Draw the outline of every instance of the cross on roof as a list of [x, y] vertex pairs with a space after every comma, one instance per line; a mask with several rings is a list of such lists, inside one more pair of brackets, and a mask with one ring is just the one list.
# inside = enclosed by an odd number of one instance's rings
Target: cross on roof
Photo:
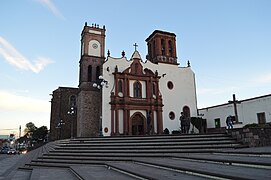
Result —
[[135, 51], [137, 51], [138, 44], [137, 46], [136, 42], [135, 44], [132, 45], [135, 46]]

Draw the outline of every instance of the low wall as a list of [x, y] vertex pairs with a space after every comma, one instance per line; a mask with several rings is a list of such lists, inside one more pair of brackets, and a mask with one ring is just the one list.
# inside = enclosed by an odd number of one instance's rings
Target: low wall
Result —
[[228, 133], [232, 136], [237, 139], [238, 142], [242, 142], [241, 143], [250, 147], [270, 146], [271, 146], [271, 128], [240, 128], [238, 129], [234, 129], [228, 130]]

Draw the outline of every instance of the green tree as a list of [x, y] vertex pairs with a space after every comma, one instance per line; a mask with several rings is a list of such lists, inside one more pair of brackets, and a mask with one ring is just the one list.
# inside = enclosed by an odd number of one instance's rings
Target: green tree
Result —
[[42, 126], [38, 128], [34, 131], [32, 135], [32, 139], [38, 141], [42, 140], [43, 141], [46, 137], [48, 133], [48, 130], [46, 126]]
[[27, 134], [29, 134], [30, 132], [30, 134], [34, 132], [37, 128], [34, 124], [35, 123], [30, 122], [26, 124], [26, 128], [24, 129], [24, 133]]

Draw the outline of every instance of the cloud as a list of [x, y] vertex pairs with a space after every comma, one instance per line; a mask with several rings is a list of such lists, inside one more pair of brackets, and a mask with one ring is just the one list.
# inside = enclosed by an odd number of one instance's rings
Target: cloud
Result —
[[255, 81], [259, 83], [267, 84], [271, 83], [271, 73], [268, 73], [261, 75], [256, 78]]
[[19, 52], [6, 40], [2, 37], [0, 35], [0, 53], [8, 63], [20, 69], [25, 70], [30, 70], [36, 73], [39, 73], [43, 68], [49, 64], [54, 63], [50, 59], [42, 57], [38, 57], [34, 62], [34, 63], [31, 62]]
[[55, 16], [61, 19], [65, 20], [65, 18], [56, 7], [52, 1], [53, 0], [36, 0], [45, 7], [49, 9], [49, 11], [51, 11], [54, 15]]
[[0, 100], [1, 98], [0, 105], [0, 109], [5, 110], [14, 110], [18, 111], [35, 112], [50, 112], [50, 104], [49, 102], [45, 100], [35, 99], [28, 97], [18, 95], [8, 92], [9, 91], [0, 90]]

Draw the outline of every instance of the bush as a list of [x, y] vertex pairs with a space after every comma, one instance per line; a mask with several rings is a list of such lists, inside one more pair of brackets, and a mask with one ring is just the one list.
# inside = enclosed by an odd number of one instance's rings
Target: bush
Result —
[[206, 119], [204, 119], [201, 117], [191, 117], [191, 124], [196, 127], [199, 131], [201, 133], [205, 133], [207, 126]]
[[262, 124], [252, 123], [253, 124], [248, 124], [243, 127], [244, 128], [264, 128], [271, 127], [271, 123]]

